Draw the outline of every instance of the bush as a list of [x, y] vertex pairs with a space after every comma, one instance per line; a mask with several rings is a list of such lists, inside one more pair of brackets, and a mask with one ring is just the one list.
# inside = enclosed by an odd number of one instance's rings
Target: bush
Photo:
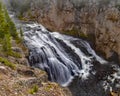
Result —
[[31, 94], [33, 94], [39, 91], [37, 90], [39, 89], [37, 85], [34, 85], [32, 89], [29, 90], [30, 95]]
[[67, 30], [63, 31], [63, 34], [69, 35], [77, 37], [86, 38], [88, 37], [87, 34], [85, 34], [79, 30], [75, 28], [71, 29], [73, 30]]
[[13, 52], [8, 52], [7, 55], [18, 58], [22, 58], [21, 54], [20, 54], [16, 52], [11, 51]]
[[11, 69], [15, 69], [16, 67], [16, 65], [8, 61], [7, 59], [0, 57], [0, 62], [4, 63], [4, 65], [5, 65], [11, 68]]
[[2, 47], [4, 48], [2, 48], [5, 53], [8, 54], [12, 52], [11, 45], [11, 36], [9, 34], [5, 34], [2, 44]]

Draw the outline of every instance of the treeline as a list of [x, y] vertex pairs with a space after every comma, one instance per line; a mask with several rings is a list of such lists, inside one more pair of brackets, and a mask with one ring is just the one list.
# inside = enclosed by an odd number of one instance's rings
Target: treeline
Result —
[[30, 8], [31, 2], [33, 0], [9, 0], [8, 4], [9, 2], [9, 7], [12, 11], [16, 12], [16, 15], [20, 17], [21, 16], [25, 13], [23, 12], [27, 12]]
[[7, 55], [11, 55], [15, 53], [12, 52], [12, 48], [10, 47], [12, 47], [11, 42], [12, 39], [17, 40], [19, 40], [18, 34], [14, 23], [12, 21], [8, 14], [8, 13], [4, 5], [0, 2], [0, 46], [1, 44], [0, 48], [1, 46], [0, 51], [5, 53]]
[[[85, 7], [86, 6], [91, 6], [95, 5], [98, 6], [96, 7], [100, 9], [104, 9], [104, 7], [112, 6], [119, 7], [120, 7], [119, 4], [120, 6], [120, 0], [68, 0], [70, 1], [66, 0], [54, 0], [57, 1], [53, 3], [58, 7], [58, 9], [64, 10], [63, 9], [67, 6], [67, 2], [71, 3], [74, 7], [75, 8], [77, 8], [77, 10], [81, 10], [80, 9]], [[31, 11], [31, 9], [34, 9], [30, 7], [38, 8], [42, 9], [44, 12], [44, 8], [45, 9], [49, 6], [51, 6], [51, 2], [52, 2], [54, 1], [46, 0], [8, 0], [9, 6], [13, 12], [14, 10], [18, 16], [20, 16], [25, 15], [23, 14], [29, 11]], [[50, 9], [49, 7], [48, 11]]]

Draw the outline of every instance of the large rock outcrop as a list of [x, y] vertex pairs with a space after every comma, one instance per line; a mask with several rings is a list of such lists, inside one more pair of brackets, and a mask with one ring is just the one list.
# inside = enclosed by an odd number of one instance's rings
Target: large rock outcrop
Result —
[[[15, 4], [19, 1], [19, 5], [16, 9], [14, 8], [15, 6], [13, 2], [14, 0], [10, 0], [12, 1], [11, 4], [14, 10], [21, 19], [26, 20], [30, 20], [38, 22], [42, 24], [47, 28], [53, 31], [59, 31], [64, 33], [67, 34], [78, 36], [86, 37], [93, 41], [95, 45], [95, 49], [98, 51], [102, 52], [107, 59], [111, 59], [115, 56], [116, 61], [118, 62], [120, 57], [120, 31], [120, 4], [119, 0], [72, 0], [15, 0], [17, 1]], [[20, 1], [21, 2], [23, 3], [20, 4]], [[28, 5], [27, 6], [27, 7], [24, 6]]]

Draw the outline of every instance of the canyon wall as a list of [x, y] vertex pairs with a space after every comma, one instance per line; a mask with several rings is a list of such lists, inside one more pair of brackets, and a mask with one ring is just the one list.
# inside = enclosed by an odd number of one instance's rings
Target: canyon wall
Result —
[[[63, 33], [72, 35], [80, 37], [86, 38], [89, 40], [93, 41], [95, 46], [94, 46], [97, 51], [102, 53], [105, 57], [106, 58], [111, 60], [113, 59], [117, 61], [115, 62], [119, 62], [120, 58], [120, 11], [120, 0], [73, 0], [10, 0], [10, 3], [13, 8], [11, 9], [16, 12], [18, 17], [23, 20], [25, 20], [34, 21], [42, 24], [47, 28], [50, 30], [55, 31], [59, 31]], [[17, 8], [16, 6], [17, 4]]]

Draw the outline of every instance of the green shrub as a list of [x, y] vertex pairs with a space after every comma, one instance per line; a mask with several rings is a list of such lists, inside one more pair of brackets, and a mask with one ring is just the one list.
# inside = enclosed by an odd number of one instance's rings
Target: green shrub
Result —
[[5, 53], [7, 54], [12, 52], [11, 45], [11, 36], [9, 34], [5, 34], [2, 44], [2, 47], [4, 48], [2, 48]]
[[0, 57], [0, 62], [4, 63], [4, 65], [5, 65], [11, 68], [11, 69], [15, 69], [16, 67], [16, 65], [8, 61], [7, 59]]
[[18, 37], [16, 40], [17, 45], [18, 44], [21, 44], [23, 42], [23, 38], [22, 37]]
[[77, 37], [86, 38], [88, 37], [87, 34], [85, 34], [79, 30], [74, 28], [71, 30], [63, 31], [63, 34], [69, 35]]
[[33, 94], [39, 91], [37, 90], [39, 89], [37, 85], [34, 85], [32, 89], [29, 90], [30, 95], [31, 94]]
[[23, 33], [22, 28], [20, 28], [20, 36], [23, 37], [24, 36]]
[[16, 52], [12, 52], [14, 51], [10, 52], [7, 54], [7, 55], [18, 58], [22, 58], [21, 54], [20, 54]]

